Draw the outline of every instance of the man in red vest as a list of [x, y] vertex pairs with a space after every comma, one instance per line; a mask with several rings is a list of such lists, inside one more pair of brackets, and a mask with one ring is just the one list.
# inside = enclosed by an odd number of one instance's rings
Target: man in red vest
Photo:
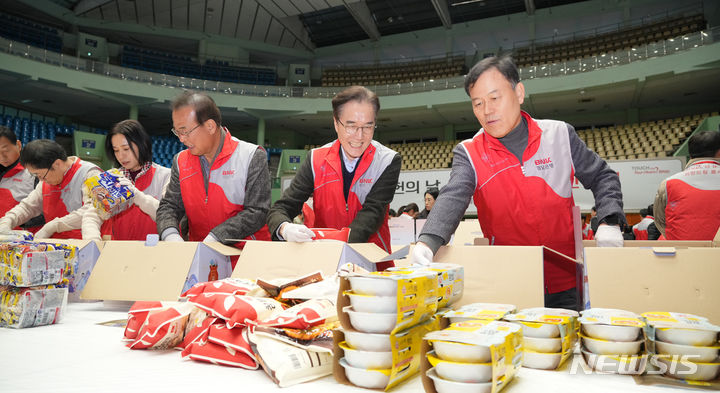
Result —
[[[495, 245], [545, 246], [571, 257], [575, 257], [572, 211], [573, 206], [572, 183], [574, 176], [594, 193], [600, 225], [595, 235], [598, 246], [623, 246], [623, 238], [618, 224], [625, 221], [619, 177], [598, 155], [587, 148], [571, 125], [560, 121], [535, 119], [520, 109], [525, 95], [524, 85], [519, 82], [518, 70], [510, 57], [489, 57], [476, 64], [465, 77], [465, 89], [471, 99], [473, 111], [482, 128], [473, 138], [463, 141], [455, 148], [450, 181], [441, 191], [413, 250], [413, 263], [429, 264], [438, 248], [450, 240], [472, 197], [483, 233]], [[544, 261], [545, 306], [574, 309], [578, 307], [576, 283], [577, 273], [575, 264], [546, 253]]]
[[[305, 201], [312, 195], [315, 217], [314, 226], [339, 229], [350, 227], [349, 242], [372, 242], [391, 254], [390, 234], [388, 224], [388, 207], [394, 196], [401, 167], [401, 156], [394, 151], [373, 140], [379, 101], [375, 93], [361, 86], [352, 86], [337, 94], [332, 101], [334, 126], [338, 139], [321, 147], [311, 150], [290, 185], [272, 207], [268, 216], [268, 225], [274, 239], [299, 242], [310, 241], [315, 234], [304, 225], [292, 223], [292, 218], [299, 214]], [[379, 271], [391, 266], [391, 262], [377, 265]]]
[[17, 138], [14, 132], [10, 129], [4, 126], [0, 126], [0, 217], [5, 215], [8, 211], [29, 195], [35, 186], [34, 182], [34, 178], [20, 163], [21, 142]]
[[183, 241], [180, 231], [180, 221], [186, 215], [188, 220], [188, 240], [195, 241], [233, 243], [231, 239], [271, 240], [265, 222], [270, 203], [270, 183], [266, 151], [262, 147], [234, 138], [222, 124], [220, 110], [209, 95], [189, 91], [185, 91], [172, 102], [173, 132], [187, 148], [176, 155], [173, 161], [170, 182], [156, 212], [157, 228], [162, 240], [169, 241]]
[[667, 240], [712, 240], [720, 227], [720, 131], [702, 131], [691, 136], [688, 144], [690, 159], [685, 170], [668, 178], [661, 183], [656, 196], [654, 205], [655, 225]]
[[[44, 214], [47, 223], [35, 234], [35, 239], [50, 238], [82, 239], [81, 228], [84, 211], [83, 204], [84, 199], [83, 184], [89, 178], [98, 174], [101, 170], [95, 165], [74, 156], [68, 156], [62, 147], [54, 141], [45, 139], [30, 141], [21, 152], [20, 161], [29, 173], [40, 180], [36, 188], [16, 206], [6, 213], [0, 221], [0, 231], [4, 231], [19, 225], [40, 214]], [[92, 205], [86, 205], [89, 209]]]

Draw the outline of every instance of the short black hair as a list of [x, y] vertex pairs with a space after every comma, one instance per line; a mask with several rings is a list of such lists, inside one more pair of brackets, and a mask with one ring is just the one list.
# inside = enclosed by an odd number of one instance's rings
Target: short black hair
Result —
[[203, 124], [208, 120], [214, 120], [218, 128], [222, 126], [222, 120], [220, 111], [213, 99], [206, 94], [197, 92], [190, 90], [185, 90], [172, 101], [171, 110], [175, 111], [183, 107], [191, 106], [195, 112], [196, 119], [199, 124]]
[[654, 211], [654, 207], [653, 204], [649, 204], [647, 208], [647, 215], [649, 216], [653, 216]]
[[8, 139], [11, 144], [16, 144], [17, 140], [17, 137], [13, 130], [5, 126], [0, 126], [0, 138], [3, 137]]
[[641, 208], [639, 212], [640, 216], [643, 217], [647, 216], [648, 214], [648, 213], [646, 208]]
[[20, 163], [24, 166], [31, 166], [38, 169], [50, 169], [55, 161], [58, 160], [65, 161], [68, 157], [66, 152], [63, 147], [53, 140], [45, 139], [39, 139], [28, 142], [22, 150], [20, 156]]
[[691, 136], [688, 143], [689, 153], [691, 159], [702, 157], [714, 157], [720, 149], [720, 132], [716, 131], [703, 131], [695, 133]]
[[[141, 166], [152, 161], [152, 146], [151, 139], [141, 124], [137, 120], [129, 119], [116, 123], [106, 137], [105, 144], [106, 156], [111, 157], [116, 166], [120, 167], [120, 164], [115, 156], [112, 144], [112, 136], [117, 135], [124, 135], [131, 147], [133, 142], [138, 148], [138, 156], [136, 158]], [[134, 156], [135, 151], [131, 148]]]
[[350, 86], [335, 95], [332, 100], [333, 115], [336, 120], [339, 120], [340, 112], [345, 104], [351, 101], [370, 103], [373, 106], [376, 116], [380, 109], [379, 97], [372, 91], [362, 86]]
[[510, 55], [503, 55], [501, 56], [493, 56], [483, 59], [473, 66], [465, 77], [465, 90], [469, 97], [470, 94], [470, 90], [476, 82], [479, 77], [485, 72], [493, 68], [497, 69], [510, 83], [513, 89], [520, 82], [518, 69]]
[[596, 206], [592, 206], [591, 210], [597, 212], [597, 210]]
[[429, 194], [434, 197], [433, 198], [433, 199], [437, 199], [439, 194], [439, 192], [438, 188], [434, 187], [431, 187], [426, 190], [425, 194]]

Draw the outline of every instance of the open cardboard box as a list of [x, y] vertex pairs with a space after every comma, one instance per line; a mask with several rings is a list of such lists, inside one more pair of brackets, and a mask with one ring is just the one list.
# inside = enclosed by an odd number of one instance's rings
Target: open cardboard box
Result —
[[285, 242], [247, 241], [232, 274], [234, 278], [256, 279], [260, 277], [266, 279], [292, 277], [320, 270], [325, 276], [334, 274], [339, 266], [349, 263], [354, 263], [370, 271], [375, 271], [375, 263], [380, 262], [394, 260], [397, 267], [406, 263], [402, 258], [408, 255], [409, 248], [405, 247], [389, 255], [383, 250], [373, 243], [354, 243], [350, 244], [339, 241], [320, 241], [301, 243]]
[[102, 250], [99, 258], [81, 295], [81, 299], [92, 299], [122, 301], [176, 300], [186, 290], [196, 283], [226, 278], [231, 274], [230, 256], [240, 255], [240, 250], [220, 243], [176, 242], [159, 242], [153, 246], [146, 246], [144, 241], [108, 241]]
[[79, 300], [80, 294], [83, 290], [96, 263], [104, 246], [104, 241], [99, 241], [72, 239], [52, 239], [35, 239], [42, 242], [66, 244], [66, 245], [78, 247], [77, 263], [73, 280], [70, 284], [69, 293], [69, 301], [75, 301]]
[[544, 305], [543, 262], [543, 252], [550, 252], [561, 256], [569, 263], [580, 264], [580, 262], [546, 247], [538, 246], [475, 246], [454, 245], [441, 247], [435, 255], [434, 262], [454, 263], [464, 266], [464, 296], [453, 306], [458, 307], [465, 304], [482, 302], [489, 303], [513, 304], [519, 309], [535, 307], [540, 307]]

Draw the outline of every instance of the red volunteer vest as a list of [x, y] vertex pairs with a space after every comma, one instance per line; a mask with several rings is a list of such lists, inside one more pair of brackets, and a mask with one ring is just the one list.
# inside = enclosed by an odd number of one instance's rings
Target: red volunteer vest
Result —
[[[361, 209], [366, 197], [377, 180], [391, 163], [396, 152], [375, 141], [370, 144], [363, 154], [357, 165], [346, 203], [343, 189], [342, 164], [339, 140], [335, 141], [312, 150], [311, 155], [314, 181], [313, 208], [315, 214], [314, 227], [342, 229], [344, 227], [349, 227]], [[387, 252], [391, 253], [390, 233], [388, 225], [388, 207], [386, 207], [383, 221], [379, 229], [366, 240], [374, 243]], [[378, 271], [395, 265], [391, 262], [377, 264]]]
[[34, 187], [34, 180], [32, 175], [18, 162], [15, 166], [7, 171], [0, 179], [0, 217], [4, 216], [8, 211], [14, 207], [32, 191]]
[[[552, 120], [535, 120], [523, 111], [522, 116], [527, 120], [529, 132], [528, 146], [524, 152], [522, 163], [497, 139], [485, 133], [482, 129], [471, 139], [461, 142], [461, 146], [465, 149], [476, 173], [476, 184], [473, 200], [477, 209], [479, 221], [485, 235], [496, 245], [546, 246], [573, 258], [575, 254], [572, 214], [573, 200], [571, 189], [574, 173], [567, 126], [564, 122]], [[547, 293], [555, 293], [576, 287], [576, 265], [546, 252], [544, 256], [544, 282]]]
[[[190, 241], [203, 241], [213, 228], [241, 212], [244, 208], [245, 189], [247, 178], [248, 170], [252, 157], [259, 146], [242, 141], [232, 137], [226, 129], [223, 147], [220, 153], [212, 164], [207, 193], [205, 188], [200, 158], [191, 154], [186, 149], [178, 154], [178, 162], [179, 175], [182, 198], [188, 220], [189, 230], [188, 236]], [[249, 240], [271, 240], [268, 228], [265, 224], [260, 230], [245, 238]]]
[[666, 221], [665, 236], [668, 240], [712, 240], [720, 227], [720, 163], [713, 160], [700, 160], [690, 165], [683, 171], [669, 178], [666, 183], [667, 201], [665, 212]]
[[[145, 213], [137, 206], [133, 205], [128, 209], [112, 217], [103, 224], [103, 233], [111, 234], [112, 240], [145, 240], [148, 234], [157, 234], [157, 224], [150, 216]], [[162, 197], [164, 187], [169, 181], [171, 174], [170, 169], [153, 163], [149, 170], [139, 176], [135, 180], [135, 187], [144, 193], [150, 195], [159, 201]]]
[[633, 231], [636, 240], [648, 240], [648, 228], [650, 224], [654, 222], [654, 218], [651, 216], [646, 216], [637, 224], [633, 226]]
[[[43, 198], [43, 214], [47, 223], [58, 217], [63, 217], [71, 212], [81, 208], [83, 204], [82, 197], [82, 189], [87, 173], [91, 169], [98, 167], [94, 164], [83, 161], [79, 158], [76, 158], [70, 169], [64, 176], [62, 182], [56, 186], [43, 182], [42, 190]], [[82, 239], [82, 233], [80, 229], [56, 233], [50, 237], [62, 239]]]

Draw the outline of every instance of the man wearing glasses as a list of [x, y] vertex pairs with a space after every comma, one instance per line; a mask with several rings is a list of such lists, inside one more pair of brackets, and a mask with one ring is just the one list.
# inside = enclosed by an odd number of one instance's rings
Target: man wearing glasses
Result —
[[[352, 86], [337, 94], [332, 101], [334, 126], [337, 134], [337, 140], [310, 151], [291, 184], [270, 210], [268, 217], [268, 225], [274, 239], [299, 242], [310, 241], [315, 234], [304, 225], [292, 223], [292, 218], [299, 214], [305, 201], [312, 195], [316, 227], [340, 229], [350, 227], [349, 242], [373, 242], [387, 252], [391, 252], [390, 235], [388, 225], [388, 207], [393, 198], [401, 167], [401, 155], [373, 140], [377, 113], [380, 107], [378, 98], [372, 91], [360, 86]], [[378, 264], [379, 271], [393, 264]]]
[[195, 241], [232, 243], [227, 239], [271, 240], [265, 222], [270, 203], [270, 181], [265, 150], [260, 146], [242, 141], [231, 136], [230, 132], [222, 126], [220, 110], [210, 96], [186, 90], [172, 102], [173, 132], [187, 148], [176, 155], [173, 161], [170, 180], [166, 192], [157, 209], [156, 220], [161, 239], [167, 241], [183, 241], [180, 231], [180, 220], [186, 215], [188, 220], [188, 240]]
[[55, 141], [44, 139], [30, 141], [20, 153], [20, 163], [26, 168], [29, 173], [39, 179], [39, 183], [33, 191], [16, 206], [6, 213], [0, 221], [0, 233], [5, 232], [43, 213], [47, 222], [35, 235], [36, 239], [46, 238], [77, 239], [82, 239], [81, 229], [84, 197], [83, 184], [89, 178], [101, 172], [100, 168], [90, 162], [82, 161], [79, 157], [68, 156], [64, 149]]

